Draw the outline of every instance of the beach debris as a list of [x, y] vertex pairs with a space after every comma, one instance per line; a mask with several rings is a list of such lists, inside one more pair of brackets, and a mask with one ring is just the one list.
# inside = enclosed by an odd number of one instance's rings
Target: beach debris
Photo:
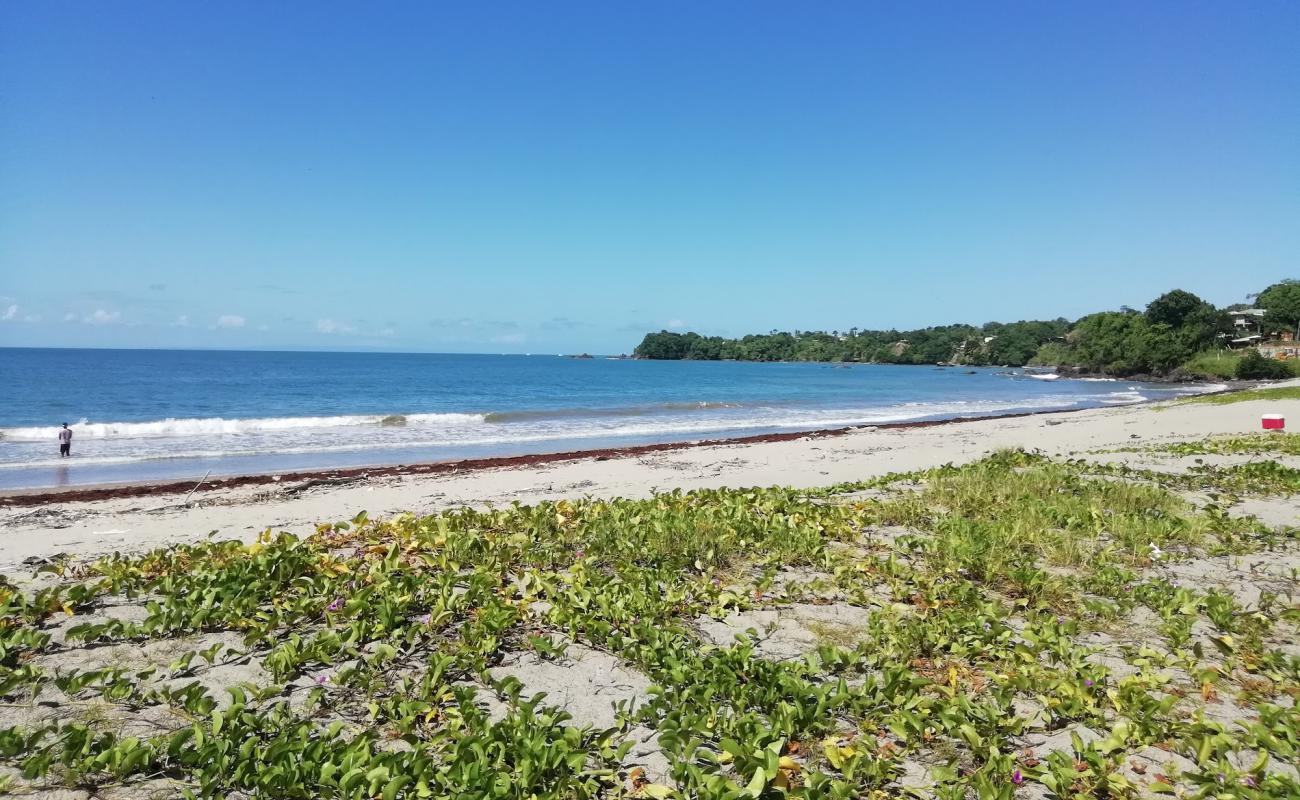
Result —
[[281, 490], [283, 494], [298, 494], [313, 488], [324, 486], [342, 486], [357, 483], [364, 480], [364, 476], [353, 476], [351, 477], [313, 478], [297, 484], [286, 486]]

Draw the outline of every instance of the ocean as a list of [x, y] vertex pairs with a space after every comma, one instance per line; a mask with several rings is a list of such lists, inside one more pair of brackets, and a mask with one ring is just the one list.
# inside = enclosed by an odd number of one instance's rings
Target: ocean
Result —
[[[399, 464], [761, 434], [878, 423], [1128, 404], [1210, 388], [1037, 376], [1020, 369], [794, 363], [665, 362], [558, 356], [0, 348], [0, 490], [124, 482], [178, 480], [299, 470]], [[73, 429], [72, 458], [59, 459], [57, 429], [65, 421]]]

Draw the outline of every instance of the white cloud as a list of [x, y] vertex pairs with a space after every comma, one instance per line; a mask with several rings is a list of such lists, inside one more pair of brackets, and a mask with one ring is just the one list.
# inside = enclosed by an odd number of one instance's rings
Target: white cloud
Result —
[[172, 324], [173, 327], [190, 327], [190, 321], [188, 315], [183, 314], [178, 316]]
[[519, 344], [525, 342], [527, 338], [526, 335], [519, 333], [512, 333], [495, 336], [490, 339], [491, 342], [501, 344]]
[[17, 304], [9, 304], [0, 315], [0, 320], [5, 321], [13, 320], [16, 318], [19, 308]]
[[350, 325], [339, 323], [332, 319], [327, 318], [317, 320], [316, 325], [316, 331], [323, 334], [330, 334], [339, 333], [346, 334], [353, 333], [355, 329]]
[[111, 312], [104, 309], [97, 309], [91, 314], [82, 319], [82, 323], [93, 325], [110, 325], [119, 323], [121, 320], [121, 316], [120, 312], [116, 311]]
[[266, 324], [262, 324], [258, 326], [258, 331], [265, 332], [270, 330], [270, 326]]
[[43, 317], [39, 314], [29, 314], [24, 317], [24, 321], [29, 323], [33, 323], [40, 322]]
[[217, 317], [216, 328], [235, 329], [245, 327], [246, 320], [243, 316], [228, 314]]
[[678, 319], [671, 319], [666, 326], [668, 330], [679, 330], [687, 328], [688, 324], [682, 320]]
[[[391, 324], [381, 328], [371, 328], [365, 320], [360, 320], [357, 325], [340, 322], [331, 318], [321, 318], [316, 321], [315, 328], [317, 333], [327, 335], [353, 335], [364, 338], [389, 338], [397, 335], [397, 330]], [[364, 326], [359, 328], [358, 324]]]
[[71, 322], [77, 320], [77, 314], [69, 312], [64, 315], [63, 320], [65, 322]]

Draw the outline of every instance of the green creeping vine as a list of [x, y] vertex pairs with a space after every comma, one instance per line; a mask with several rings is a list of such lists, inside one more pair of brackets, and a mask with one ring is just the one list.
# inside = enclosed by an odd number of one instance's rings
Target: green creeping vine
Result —
[[[1300, 793], [1291, 765], [1300, 746], [1300, 660], [1282, 646], [1300, 619], [1293, 594], [1271, 587], [1248, 606], [1226, 589], [1168, 580], [1163, 567], [1267, 549], [1293, 553], [1294, 531], [1270, 529], [1217, 507], [1197, 510], [1169, 489], [1254, 490], [1265, 469], [1283, 492], [1295, 491], [1283, 466], [1195, 471], [1177, 476], [1008, 451], [973, 464], [806, 491], [779, 488], [665, 493], [645, 500], [582, 500], [329, 524], [307, 539], [268, 532], [252, 545], [217, 541], [50, 567], [39, 590], [0, 585], [0, 761], [11, 768], [11, 790], [163, 782], [185, 797], [245, 795], [291, 798], [592, 798], [613, 796], [727, 798], [885, 798], [907, 793], [944, 798], [1011, 798], [1028, 782], [1058, 797], [1126, 797], [1165, 790], [1195, 797], [1283, 798]], [[530, 691], [527, 675], [494, 678], [506, 658], [523, 652], [562, 665], [573, 647], [604, 651], [653, 683], [649, 691], [619, 703], [615, 728], [597, 729], [571, 717], [562, 700]], [[777, 659], [761, 649], [771, 630], [740, 631], [734, 643], [711, 645], [701, 632], [708, 618], [835, 604], [868, 612], [848, 629], [809, 626], [801, 657]], [[651, 731], [662, 769], [632, 753], [631, 730]], [[1153, 750], [1196, 766], [1174, 775], [1138, 763]]]

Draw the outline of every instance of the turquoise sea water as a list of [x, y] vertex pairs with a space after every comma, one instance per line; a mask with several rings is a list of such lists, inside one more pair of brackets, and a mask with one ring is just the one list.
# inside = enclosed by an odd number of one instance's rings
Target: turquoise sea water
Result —
[[[419, 462], [733, 436], [887, 422], [1124, 404], [1199, 390], [1195, 387], [1036, 377], [1021, 370], [787, 363], [668, 362], [506, 355], [30, 349], [0, 349], [0, 489], [197, 478], [209, 470], [220, 475]], [[74, 427], [73, 458], [58, 458], [57, 426], [66, 420]]]

